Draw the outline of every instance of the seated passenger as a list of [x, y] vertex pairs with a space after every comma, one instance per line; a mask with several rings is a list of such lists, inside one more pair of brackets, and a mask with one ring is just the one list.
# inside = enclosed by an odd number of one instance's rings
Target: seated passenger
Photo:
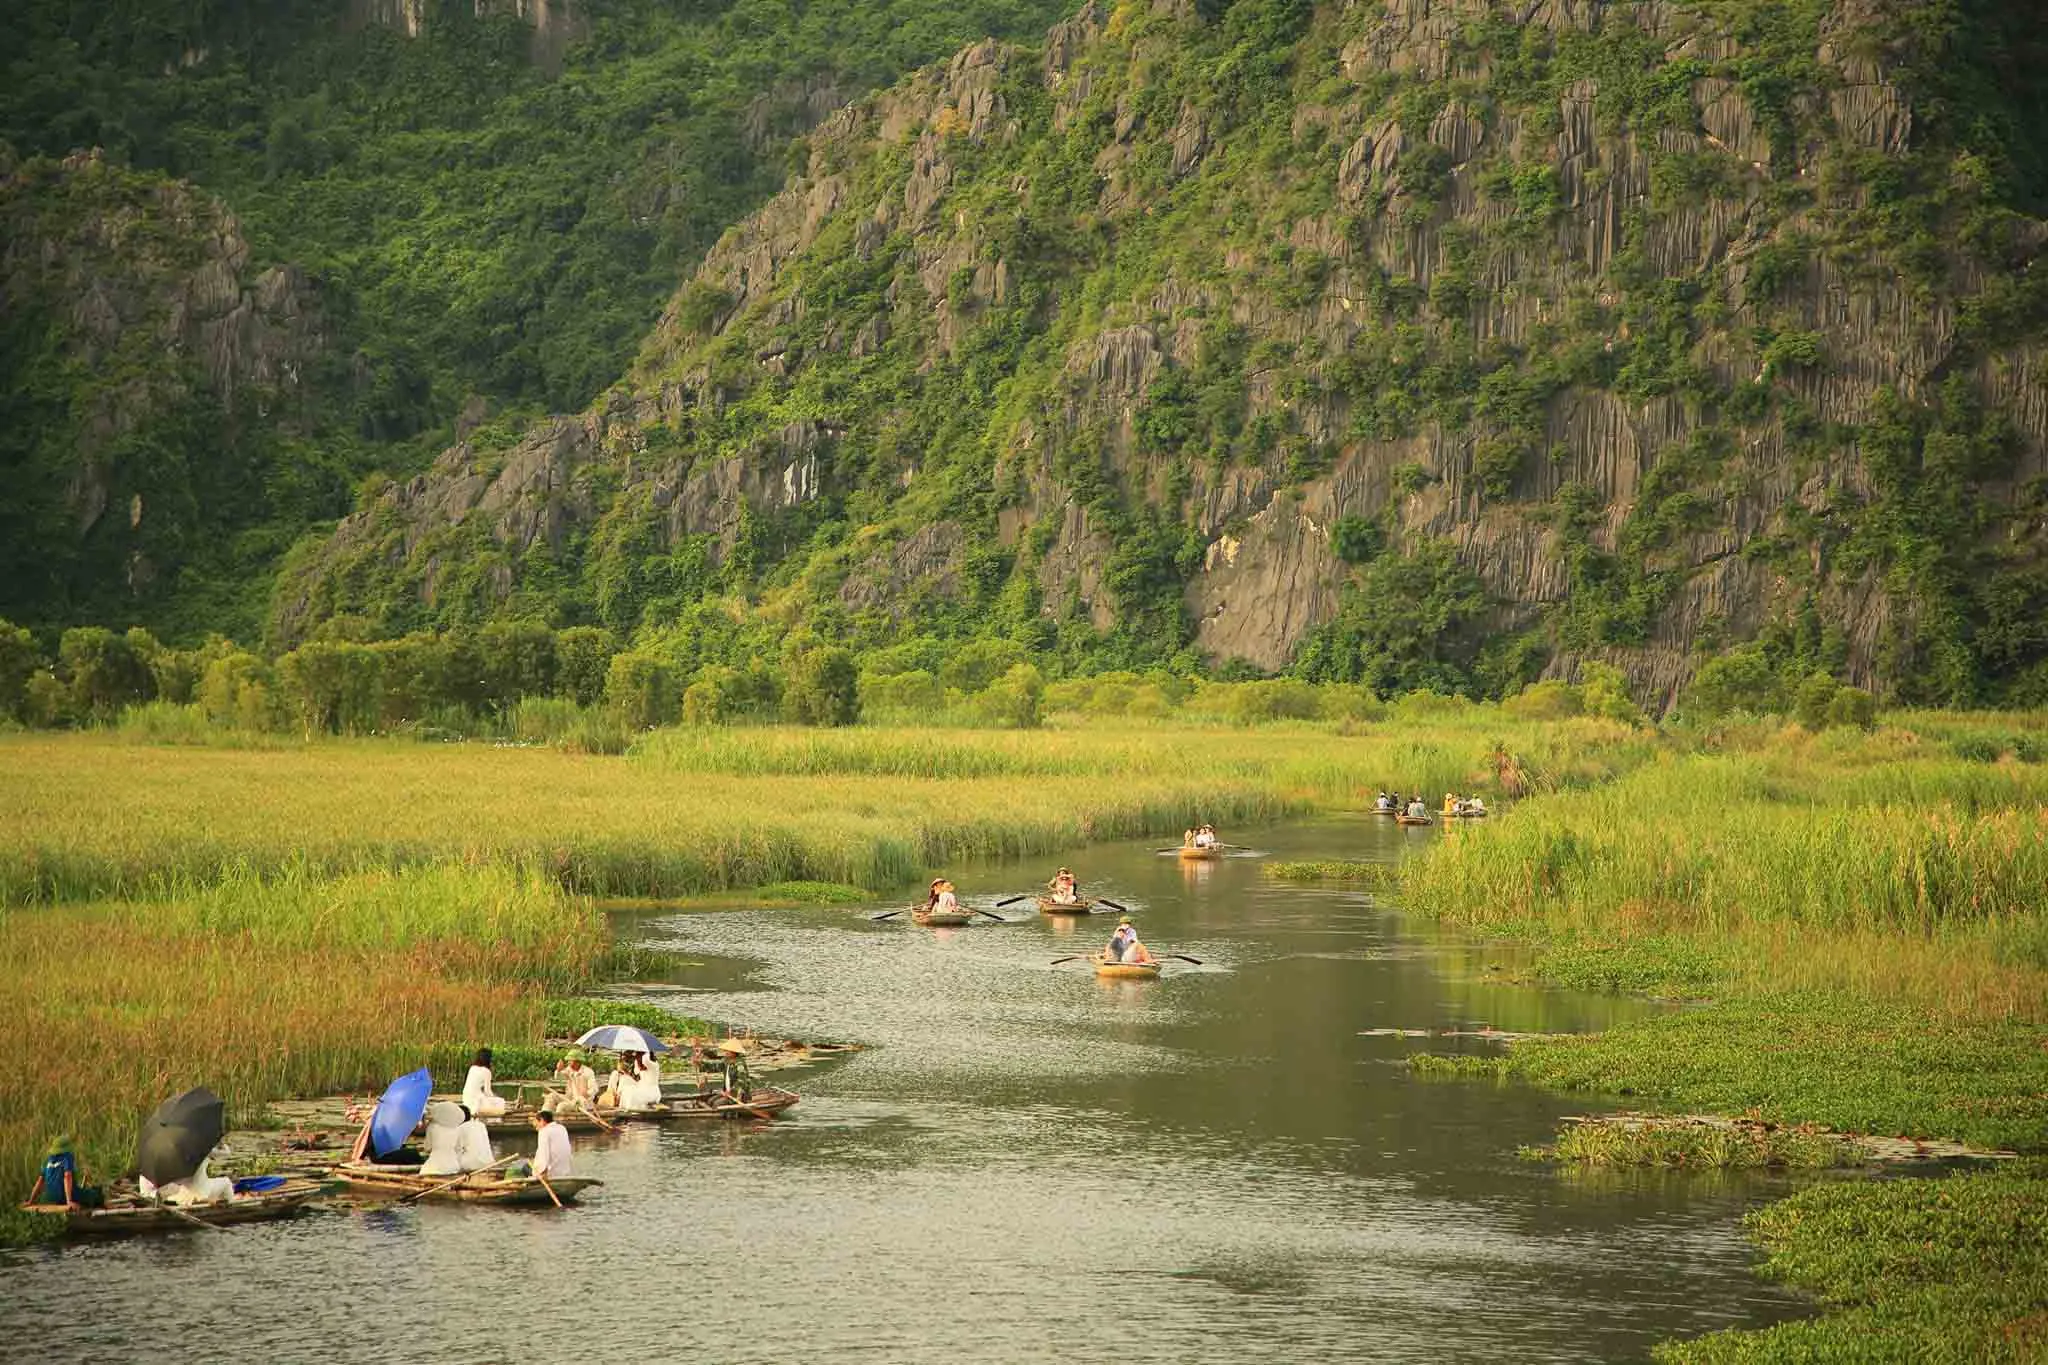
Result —
[[463, 1171], [459, 1151], [461, 1126], [467, 1118], [467, 1111], [461, 1106], [445, 1100], [429, 1105], [424, 1140], [427, 1150], [425, 1160], [420, 1164], [419, 1173], [424, 1176], [453, 1176]]
[[487, 1126], [484, 1122], [463, 1109], [463, 1121], [457, 1129], [455, 1153], [459, 1167], [465, 1173], [487, 1169], [496, 1163]]
[[491, 1049], [487, 1047], [479, 1049], [465, 1079], [461, 1102], [472, 1114], [488, 1118], [504, 1115], [508, 1104], [503, 1098], [496, 1096], [492, 1088], [493, 1076], [491, 1068], [493, 1057]]

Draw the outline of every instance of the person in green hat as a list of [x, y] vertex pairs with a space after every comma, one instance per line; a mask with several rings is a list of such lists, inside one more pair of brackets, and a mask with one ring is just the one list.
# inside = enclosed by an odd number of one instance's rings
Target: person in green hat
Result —
[[97, 1187], [83, 1185], [80, 1181], [75, 1154], [69, 1138], [60, 1136], [51, 1142], [30, 1201], [47, 1206], [64, 1206], [67, 1210], [104, 1206], [103, 1192]]
[[579, 1109], [587, 1112], [594, 1108], [597, 1086], [595, 1072], [584, 1062], [584, 1054], [582, 1048], [570, 1048], [554, 1070], [555, 1082], [563, 1087], [561, 1093], [544, 1095], [544, 1101], [560, 1113]]

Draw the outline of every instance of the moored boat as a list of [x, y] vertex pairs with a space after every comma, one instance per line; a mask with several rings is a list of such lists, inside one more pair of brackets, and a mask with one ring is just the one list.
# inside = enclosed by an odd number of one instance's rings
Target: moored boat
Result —
[[104, 1208], [69, 1210], [60, 1205], [23, 1204], [24, 1211], [65, 1217], [68, 1233], [83, 1235], [125, 1235], [149, 1232], [190, 1230], [196, 1222], [217, 1226], [273, 1220], [293, 1215], [329, 1188], [323, 1181], [290, 1180], [275, 1190], [238, 1196], [215, 1204], [175, 1205], [138, 1197], [113, 1203]]
[[415, 1165], [390, 1166], [366, 1162], [347, 1162], [334, 1168], [334, 1175], [355, 1194], [418, 1198], [424, 1200], [519, 1206], [553, 1206], [555, 1202], [570, 1203], [584, 1190], [603, 1183], [590, 1177], [549, 1177], [546, 1182], [530, 1176], [507, 1176], [495, 1171], [473, 1172], [465, 1176], [422, 1176]]
[[1112, 979], [1142, 980], [1157, 979], [1161, 973], [1161, 966], [1159, 962], [1142, 963], [1114, 962], [1099, 957], [1092, 960], [1096, 975], [1101, 978]]
[[1062, 902], [1049, 895], [1041, 894], [1036, 897], [1039, 912], [1046, 915], [1084, 915], [1092, 913], [1096, 901], [1088, 898], [1078, 898], [1072, 901]]
[[[690, 1119], [774, 1117], [797, 1105], [800, 1097], [793, 1091], [763, 1085], [756, 1088], [744, 1099], [716, 1090], [667, 1092], [661, 1105], [634, 1109], [599, 1109], [594, 1117], [588, 1112], [569, 1108], [556, 1113], [556, 1120], [572, 1132], [593, 1132], [627, 1123], [663, 1123]], [[483, 1120], [492, 1131], [525, 1130], [530, 1126], [531, 1109], [521, 1108]]]

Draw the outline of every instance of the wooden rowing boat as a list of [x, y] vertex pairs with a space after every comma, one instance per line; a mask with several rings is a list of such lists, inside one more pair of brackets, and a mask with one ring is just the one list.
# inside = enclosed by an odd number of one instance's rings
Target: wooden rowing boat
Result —
[[1084, 915], [1092, 913], [1096, 901], [1088, 898], [1080, 898], [1067, 902], [1058, 901], [1050, 895], [1042, 894], [1036, 897], [1038, 908], [1041, 914], [1050, 915]]
[[1222, 855], [1222, 849], [1215, 847], [1199, 847], [1189, 845], [1181, 847], [1177, 854], [1182, 861], [1207, 861], [1219, 859]]
[[1112, 962], [1099, 957], [1092, 960], [1096, 975], [1101, 978], [1111, 979], [1144, 980], [1158, 979], [1162, 971], [1160, 962], [1140, 963]]
[[911, 911], [913, 923], [920, 926], [933, 927], [961, 927], [970, 924], [973, 918], [972, 913], [967, 911], [941, 912], [927, 912], [921, 906]]
[[276, 1190], [237, 1196], [227, 1201], [212, 1204], [174, 1205], [138, 1198], [121, 1201], [104, 1208], [71, 1210], [61, 1205], [23, 1204], [24, 1211], [65, 1217], [68, 1233], [82, 1235], [124, 1235], [151, 1232], [190, 1230], [195, 1221], [216, 1226], [272, 1220], [290, 1216], [329, 1188], [323, 1181], [290, 1180]]
[[1482, 809], [1480, 810], [1466, 810], [1457, 812], [1455, 818], [1468, 820], [1475, 819], [1484, 819], [1491, 815], [1489, 811]]
[[[730, 1098], [721, 1090], [682, 1091], [665, 1094], [662, 1105], [636, 1109], [598, 1109], [595, 1115], [578, 1109], [566, 1109], [555, 1114], [556, 1120], [572, 1132], [601, 1131], [607, 1125], [614, 1127], [624, 1123], [663, 1123], [690, 1119], [772, 1117], [794, 1107], [800, 1098], [795, 1092], [766, 1086], [757, 1088], [744, 1100]], [[528, 1129], [534, 1109], [520, 1108], [483, 1120], [492, 1132]]]
[[1381, 816], [1397, 817], [1402, 813], [1398, 807], [1391, 807], [1381, 808], [1376, 806], [1370, 809], [1369, 813]]
[[564, 1204], [572, 1202], [583, 1190], [603, 1183], [593, 1177], [550, 1177], [545, 1185], [536, 1177], [505, 1176], [495, 1171], [474, 1172], [465, 1177], [422, 1176], [417, 1166], [388, 1166], [365, 1162], [349, 1162], [334, 1168], [334, 1175], [354, 1193], [401, 1197], [416, 1196], [423, 1200], [515, 1206], [553, 1206], [557, 1198]]
[[1434, 823], [1433, 817], [1402, 814], [1397, 817], [1398, 824], [1409, 826], [1426, 826]]

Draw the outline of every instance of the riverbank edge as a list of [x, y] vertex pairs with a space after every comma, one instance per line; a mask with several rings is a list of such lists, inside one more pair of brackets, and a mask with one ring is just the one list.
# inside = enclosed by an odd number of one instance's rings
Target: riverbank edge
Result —
[[[1812, 1297], [1819, 1316], [1763, 1328], [1733, 1328], [1656, 1345], [1653, 1355], [1669, 1365], [1754, 1365], [1782, 1361], [2038, 1361], [2048, 1350], [2048, 1139], [2039, 1129], [2015, 1145], [2022, 1158], [1988, 1170], [1930, 1163], [1907, 1180], [1826, 1179], [1753, 1211], [1744, 1218], [1745, 1232], [1763, 1253], [1756, 1272]], [[1810, 1174], [1845, 1164], [1827, 1125], [1793, 1099], [1761, 1124], [1757, 1107], [1686, 1102], [1689, 1086], [1670, 1080], [1668, 1040], [1653, 1019], [1616, 1025], [1595, 1035], [1514, 1038], [1497, 1057], [1410, 1054], [1410, 1069], [1457, 1080], [1531, 1084], [1552, 1091], [1651, 1100], [1662, 1114], [1709, 1116], [1759, 1136], [1720, 1144], [1697, 1138], [1617, 1144], [1574, 1140], [1569, 1121], [1544, 1156], [1568, 1164], [1627, 1164], [1730, 1169], [1773, 1164]], [[1785, 1070], [1831, 1063], [1819, 1053], [1781, 1054], [1768, 1030], [1746, 1025], [1729, 1001], [1694, 1001], [1688, 1020], [1724, 1021], [1727, 1055], [1782, 1056]], [[1539, 983], [1580, 989], [1604, 950], [1629, 959], [1630, 971], [1643, 967], [1641, 945], [1604, 949], [1573, 943], [1548, 971], [1542, 952], [1525, 976]], [[1541, 934], [1525, 933], [1495, 940], [1521, 949], [1546, 943]], [[1596, 1049], [1598, 1062], [1575, 1056], [1569, 1069], [1544, 1063]], [[1693, 967], [1680, 961], [1674, 973], [1697, 982]], [[1821, 1012], [1830, 1002], [1815, 996], [1804, 1003]], [[1666, 999], [1653, 989], [1620, 993]]]

